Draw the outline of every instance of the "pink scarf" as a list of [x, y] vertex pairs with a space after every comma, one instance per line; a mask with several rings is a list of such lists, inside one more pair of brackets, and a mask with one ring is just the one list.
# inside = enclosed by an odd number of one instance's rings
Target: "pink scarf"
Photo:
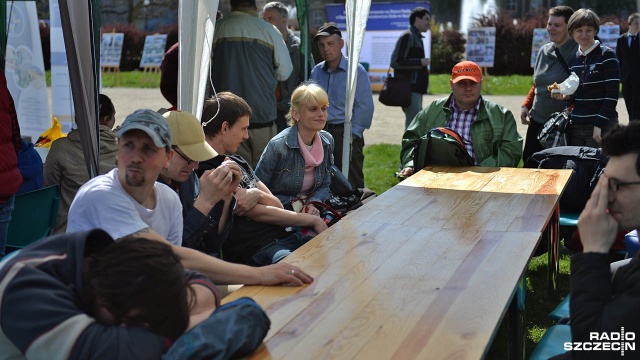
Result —
[[316, 132], [313, 139], [311, 148], [309, 151], [298, 133], [298, 141], [305, 163], [305, 168], [302, 188], [298, 196], [308, 195], [314, 189], [315, 175], [314, 169], [323, 162], [324, 156], [324, 151], [321, 140], [318, 133]]

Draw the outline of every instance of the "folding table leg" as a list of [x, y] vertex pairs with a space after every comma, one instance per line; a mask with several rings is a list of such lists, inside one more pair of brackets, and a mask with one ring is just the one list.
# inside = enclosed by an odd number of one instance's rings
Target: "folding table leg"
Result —
[[544, 232], [543, 235], [546, 239], [548, 246], [548, 267], [547, 280], [549, 296], [553, 296], [556, 290], [557, 282], [557, 278], [559, 270], [559, 206], [556, 207]]

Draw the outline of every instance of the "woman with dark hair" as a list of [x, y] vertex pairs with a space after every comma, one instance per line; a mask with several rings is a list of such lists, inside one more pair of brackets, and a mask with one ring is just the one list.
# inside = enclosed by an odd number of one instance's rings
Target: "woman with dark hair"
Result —
[[567, 6], [557, 6], [550, 9], [546, 28], [551, 42], [544, 45], [540, 48], [535, 63], [533, 79], [534, 83], [522, 105], [521, 114], [521, 123], [528, 126], [523, 153], [524, 163], [534, 153], [544, 149], [536, 138], [542, 126], [552, 113], [561, 111], [567, 106], [564, 102], [553, 99], [548, 91], [547, 86], [564, 81], [569, 75], [568, 64], [570, 60], [574, 58], [578, 47], [577, 43], [569, 37], [567, 26], [569, 19], [575, 11]]
[[[68, 210], [78, 189], [90, 179], [84, 159], [79, 130], [71, 130], [67, 136], [55, 140], [52, 144], [44, 166], [44, 186], [59, 185], [60, 189], [60, 200], [56, 225], [54, 233], [62, 233], [66, 231]], [[104, 174], [115, 167], [117, 144], [116, 134], [112, 130], [115, 123], [115, 109], [113, 103], [106, 95], [99, 94], [99, 123], [100, 155], [99, 174]]]

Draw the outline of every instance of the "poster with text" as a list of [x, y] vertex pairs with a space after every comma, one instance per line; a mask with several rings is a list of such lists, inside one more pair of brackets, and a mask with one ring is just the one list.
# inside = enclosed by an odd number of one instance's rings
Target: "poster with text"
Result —
[[145, 42], [141, 59], [139, 67], [160, 67], [165, 51], [167, 36], [166, 34], [158, 34], [156, 35], [146, 35]]
[[530, 66], [534, 68], [537, 56], [539, 51], [542, 46], [550, 42], [549, 32], [545, 28], [535, 28], [533, 32], [532, 47]]
[[481, 67], [493, 67], [494, 63], [495, 49], [495, 36], [496, 32], [495, 27], [482, 27], [478, 28], [472, 28], [468, 29], [466, 49], [466, 60], [472, 61], [476, 63]]
[[22, 136], [30, 137], [31, 142], [35, 142], [41, 133], [50, 127], [51, 123], [42, 49], [35, 2], [29, 1], [7, 1], [6, 5], [7, 23], [7, 44], [5, 58], [6, 63], [5, 72], [8, 87], [15, 104]]
[[597, 35], [603, 45], [605, 45], [610, 48], [615, 52], [617, 47], [617, 41], [620, 35], [620, 25], [601, 25]]
[[123, 45], [124, 37], [124, 33], [104, 33], [102, 37], [100, 49], [100, 62], [102, 67], [119, 67]]
[[[399, 2], [395, 3], [372, 3], [371, 5], [361, 52], [359, 62], [369, 64], [369, 77], [373, 91], [380, 91], [390, 65], [390, 59], [396, 43], [402, 32], [409, 28], [409, 18], [412, 10], [417, 7], [423, 7], [431, 11], [429, 2]], [[345, 45], [342, 50], [346, 57], [347, 50], [346, 46], [348, 37], [346, 30], [346, 12], [344, 4], [333, 4], [324, 6], [328, 22], [334, 22], [342, 32]], [[425, 52], [425, 57], [430, 58], [431, 42], [431, 32], [422, 33], [424, 37], [423, 41]]]

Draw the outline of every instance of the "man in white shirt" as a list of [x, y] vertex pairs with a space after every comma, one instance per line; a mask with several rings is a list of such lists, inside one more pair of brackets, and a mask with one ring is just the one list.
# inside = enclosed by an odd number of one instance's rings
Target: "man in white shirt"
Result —
[[[117, 168], [107, 174], [99, 176], [91, 180], [80, 189], [70, 208], [67, 232], [98, 228], [105, 229], [115, 240], [135, 236], [161, 241], [170, 241], [174, 252], [179, 256], [184, 267], [199, 271], [218, 284], [236, 283], [270, 285], [285, 283], [299, 285], [312, 281], [310, 276], [297, 267], [284, 263], [258, 268], [228, 263], [191, 249], [180, 247], [182, 235], [182, 208], [177, 194], [165, 185], [159, 184], [156, 180], [162, 169], [168, 165], [173, 155], [171, 131], [167, 121], [159, 114], [151, 110], [145, 109], [136, 111], [127, 117], [118, 132]], [[227, 166], [224, 181], [230, 189], [235, 189], [241, 172], [236, 164]]]

